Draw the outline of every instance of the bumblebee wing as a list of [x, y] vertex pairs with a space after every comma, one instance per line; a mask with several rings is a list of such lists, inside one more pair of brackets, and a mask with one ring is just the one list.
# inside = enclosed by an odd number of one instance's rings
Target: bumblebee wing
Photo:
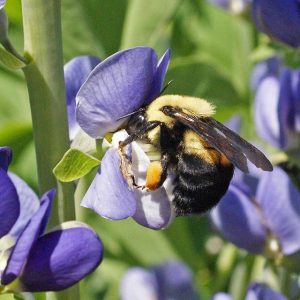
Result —
[[246, 173], [248, 172], [247, 159], [251, 161], [257, 167], [270, 172], [273, 168], [269, 161], [262, 152], [225, 126], [212, 118], [208, 117], [200, 117], [190, 114], [185, 113], [181, 109], [176, 107], [166, 106], [161, 110], [167, 115], [175, 119], [188, 127], [194, 131], [212, 146], [222, 153], [238, 168]]
[[256, 167], [260, 168], [265, 171], [270, 171], [274, 170], [272, 165], [265, 155], [259, 150], [251, 144], [245, 140], [233, 131], [228, 128], [221, 123], [214, 119], [209, 117], [205, 119], [205, 123], [206, 121], [211, 127], [216, 129], [221, 132], [224, 136], [230, 140], [234, 146], [238, 150], [244, 153], [248, 160], [250, 160]]

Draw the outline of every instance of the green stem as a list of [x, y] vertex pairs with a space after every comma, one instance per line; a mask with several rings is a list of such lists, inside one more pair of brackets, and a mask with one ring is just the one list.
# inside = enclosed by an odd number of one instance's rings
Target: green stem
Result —
[[27, 83], [30, 101], [38, 168], [38, 173], [40, 194], [54, 187], [58, 186], [58, 203], [53, 209], [50, 221], [51, 226], [56, 225], [62, 221], [75, 218], [75, 211], [73, 198], [74, 192], [74, 188], [73, 184], [67, 184], [57, 183], [52, 171], [53, 168], [58, 162], [69, 147], [68, 127], [67, 120], [63, 66], [62, 43], [61, 39], [60, 4], [60, 0], [22, 0], [24, 31], [25, 56], [30, 63], [24, 70]]
[[[29, 64], [24, 70], [28, 88], [31, 109], [34, 139], [36, 151], [40, 194], [52, 188], [57, 187], [57, 199], [54, 203], [49, 224], [51, 227], [67, 220], [75, 219], [74, 190], [74, 184], [57, 183], [52, 171], [55, 166], [69, 147], [69, 142], [64, 82], [63, 65], [62, 40], [61, 35], [61, 0], [22, 0], [25, 56]], [[73, 288], [61, 293], [54, 294], [56, 299], [79, 299], [79, 292], [78, 288]]]

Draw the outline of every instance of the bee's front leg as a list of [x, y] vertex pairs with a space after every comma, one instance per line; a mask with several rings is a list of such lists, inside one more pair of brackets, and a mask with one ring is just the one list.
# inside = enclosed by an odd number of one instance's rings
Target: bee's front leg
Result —
[[137, 185], [135, 179], [132, 169], [132, 163], [129, 157], [125, 152], [125, 147], [123, 146], [124, 147], [119, 146], [119, 150], [120, 162], [120, 169], [123, 176], [126, 180], [130, 188], [141, 188], [141, 186]]
[[125, 140], [120, 142], [119, 145], [119, 150], [118, 148], [120, 159], [120, 169], [122, 173], [122, 174], [127, 181], [129, 186], [132, 188], [141, 188], [143, 189], [145, 187], [137, 185], [134, 176], [132, 169], [132, 163], [129, 157], [126, 153], [126, 146], [127, 146], [134, 141], [140, 138], [148, 131], [162, 124], [160, 122], [154, 121], [155, 122], [150, 122], [146, 123], [146, 125], [142, 127], [136, 132], [128, 136]]

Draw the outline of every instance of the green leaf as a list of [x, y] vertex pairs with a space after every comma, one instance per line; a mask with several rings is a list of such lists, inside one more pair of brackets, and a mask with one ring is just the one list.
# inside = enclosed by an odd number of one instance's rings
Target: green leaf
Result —
[[[183, 34], [188, 42], [188, 47], [193, 44], [194, 49], [193, 54], [201, 61], [213, 67], [226, 78], [232, 82], [236, 90], [241, 96], [245, 98], [249, 97], [249, 80], [252, 64], [249, 58], [253, 48], [253, 28], [250, 23], [240, 18], [235, 17], [228, 13], [211, 5], [203, 3], [200, 11], [200, 5], [198, 10], [190, 2], [185, 2], [186, 5], [183, 6], [181, 12], [176, 20], [179, 23], [176, 28], [181, 27], [181, 31], [173, 31], [173, 40], [176, 39], [178, 34]], [[176, 51], [174, 51], [174, 56], [176, 55]]]
[[248, 103], [240, 96], [231, 82], [221, 73], [213, 67], [207, 64], [196, 60], [198, 58], [188, 57], [186, 58], [177, 58], [172, 61], [166, 77], [166, 81], [173, 80], [172, 84], [168, 88], [166, 92], [168, 94], [177, 94], [194, 96], [206, 99], [216, 105], [216, 110], [217, 114], [216, 116], [222, 120], [226, 120], [236, 112], [245, 114], [245, 110], [247, 110]]
[[13, 294], [2, 294], [4, 295], [0, 295], [0, 300], [14, 300], [15, 299]]
[[121, 46], [124, 48], [132, 47], [142, 45], [146, 45], [154, 47], [156, 45], [162, 47], [162, 49], [157, 49], [164, 51], [167, 47], [166, 41], [169, 34], [169, 26], [172, 22], [172, 18], [177, 11], [179, 4], [183, 2], [180, 0], [154, 0], [150, 1], [144, 0], [131, 0], [128, 7], [124, 27]]
[[65, 182], [70, 182], [80, 178], [89, 173], [92, 169], [96, 167], [100, 164], [99, 160], [85, 153], [84, 153], [77, 149], [69, 149], [65, 154], [60, 162], [56, 166], [53, 171], [58, 180]]
[[20, 69], [25, 67], [26, 65], [23, 61], [18, 58], [6, 50], [4, 48], [0, 47], [0, 61], [7, 67], [13, 69]]
[[62, 27], [64, 47], [64, 57], [68, 60], [78, 55], [94, 55], [98, 56], [102, 59], [115, 52], [119, 49], [123, 23], [126, 11], [127, 1], [111, 0], [64, 0], [62, 3]]

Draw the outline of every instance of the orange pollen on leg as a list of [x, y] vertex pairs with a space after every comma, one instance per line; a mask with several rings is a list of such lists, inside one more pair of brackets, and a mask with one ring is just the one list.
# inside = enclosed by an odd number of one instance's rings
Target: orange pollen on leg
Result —
[[159, 187], [162, 173], [162, 166], [160, 162], [158, 161], [153, 161], [155, 162], [151, 162], [147, 170], [146, 181], [145, 187], [149, 189], [150, 190], [154, 190], [158, 188]]

